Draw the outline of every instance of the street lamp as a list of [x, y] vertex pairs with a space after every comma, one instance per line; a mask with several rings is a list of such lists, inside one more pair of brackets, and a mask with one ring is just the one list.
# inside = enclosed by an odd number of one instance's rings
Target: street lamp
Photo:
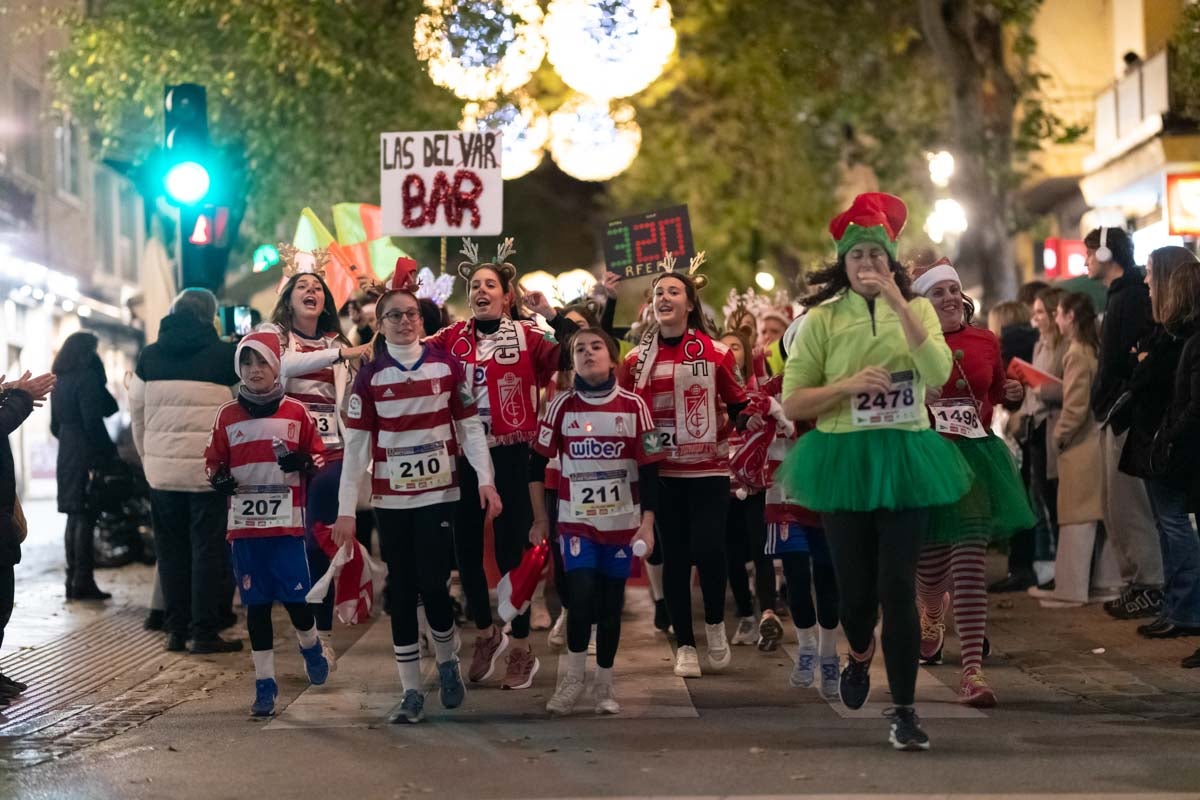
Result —
[[953, 155], [947, 151], [943, 150], [936, 153], [927, 153], [927, 157], [931, 182], [938, 187], [947, 187], [955, 169], [955, 161]]
[[950, 198], [942, 198], [935, 201], [933, 210], [926, 219], [924, 229], [933, 243], [941, 244], [948, 235], [955, 236], [964, 232], [968, 226], [965, 211], [957, 201]]
[[759, 271], [755, 276], [755, 281], [759, 288], [765, 291], [771, 291], [775, 288], [776, 282], [774, 275], [765, 271]]

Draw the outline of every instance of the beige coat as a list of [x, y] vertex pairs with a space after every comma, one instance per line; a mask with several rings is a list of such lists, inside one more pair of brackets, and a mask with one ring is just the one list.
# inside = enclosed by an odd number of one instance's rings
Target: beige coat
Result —
[[[1039, 388], [1031, 391], [1026, 396], [1027, 404], [1034, 409], [1033, 421], [1036, 426], [1045, 420], [1048, 439], [1052, 436], [1060, 414], [1063, 397], [1063, 385], [1048, 383]], [[1039, 340], [1034, 349], [1033, 366], [1038, 369], [1061, 379], [1063, 375], [1065, 354], [1069, 343], [1063, 339], [1057, 348], [1050, 348], [1045, 341]], [[1052, 441], [1047, 441], [1046, 477], [1051, 480], [1058, 478], [1058, 452]]]
[[1102, 479], [1099, 430], [1090, 408], [1091, 388], [1097, 372], [1097, 358], [1092, 349], [1073, 341], [1064, 356], [1063, 393], [1062, 409], [1053, 430], [1052, 445], [1058, 452], [1059, 485], [1057, 502], [1059, 525], [1088, 523], [1102, 520], [1101, 489]]

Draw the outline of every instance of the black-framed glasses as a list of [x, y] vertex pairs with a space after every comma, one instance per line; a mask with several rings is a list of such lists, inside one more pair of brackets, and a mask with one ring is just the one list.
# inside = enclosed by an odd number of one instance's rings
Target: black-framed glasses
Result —
[[385, 321], [393, 323], [399, 323], [402, 319], [406, 319], [411, 322], [415, 322], [420, 318], [420, 314], [419, 310], [411, 309], [413, 310], [402, 311], [396, 310], [385, 313], [381, 318]]

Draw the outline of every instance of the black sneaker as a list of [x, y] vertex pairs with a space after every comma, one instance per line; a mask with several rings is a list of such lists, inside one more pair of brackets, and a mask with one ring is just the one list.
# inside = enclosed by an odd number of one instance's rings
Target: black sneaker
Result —
[[655, 628], [664, 632], [670, 628], [671, 624], [665, 600], [661, 598], [655, 601], [654, 624]]
[[0, 686], [6, 687], [12, 690], [17, 694], [24, 692], [28, 688], [27, 684], [21, 681], [13, 679], [5, 675], [0, 674]]
[[1181, 662], [1181, 667], [1187, 669], [1196, 668], [1200, 668], [1200, 647], [1193, 654], [1184, 658]]
[[143, 629], [150, 631], [160, 631], [164, 629], [165, 625], [165, 611], [152, 608], [148, 613], [143, 623]]
[[182, 634], [172, 633], [167, 636], [166, 650], [170, 652], [183, 652], [187, 650], [187, 645], [186, 636]]
[[987, 591], [991, 593], [1007, 593], [1024, 591], [1029, 587], [1037, 584], [1035, 573], [1030, 569], [1010, 573], [1004, 578], [988, 586]]
[[1112, 618], [1120, 620], [1126, 620], [1157, 617], [1161, 612], [1163, 600], [1162, 592], [1157, 589], [1134, 589], [1117, 600], [1111, 602], [1118, 603], [1116, 607], [1110, 609], [1109, 604], [1105, 604], [1105, 610]]
[[870, 661], [858, 661], [850, 657], [841, 673], [839, 690], [841, 699], [844, 705], [851, 710], [857, 710], [864, 705], [870, 693]]
[[211, 639], [194, 640], [190, 649], [191, 654], [213, 654], [237, 652], [243, 650], [243, 644], [241, 640], [226, 640], [216, 636]]
[[920, 726], [918, 717], [914, 709], [908, 706], [900, 706], [887, 709], [884, 714], [891, 722], [889, 741], [895, 749], [903, 751], [922, 751], [930, 749], [930, 739]]

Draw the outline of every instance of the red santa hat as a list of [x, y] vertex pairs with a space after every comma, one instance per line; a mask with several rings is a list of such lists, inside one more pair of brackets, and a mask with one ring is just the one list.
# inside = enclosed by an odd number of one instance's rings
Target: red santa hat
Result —
[[907, 209], [902, 199], [890, 194], [874, 192], [858, 195], [849, 208], [830, 221], [830, 232], [837, 245], [837, 252], [840, 257], [856, 245], [867, 241], [881, 244], [894, 260], [897, 254], [896, 241], [907, 220]]
[[914, 280], [912, 284], [912, 289], [915, 294], [924, 296], [936, 285], [947, 281], [951, 281], [957, 284], [961, 290], [962, 285], [961, 278], [948, 258], [943, 257], [929, 267], [914, 272]]
[[254, 332], [244, 337], [239, 341], [235, 354], [235, 371], [240, 372], [241, 356], [244, 349], [248, 348], [253, 350], [261, 356], [272, 368], [277, 376], [280, 374], [282, 350], [279, 335], [272, 331], [264, 330]]

